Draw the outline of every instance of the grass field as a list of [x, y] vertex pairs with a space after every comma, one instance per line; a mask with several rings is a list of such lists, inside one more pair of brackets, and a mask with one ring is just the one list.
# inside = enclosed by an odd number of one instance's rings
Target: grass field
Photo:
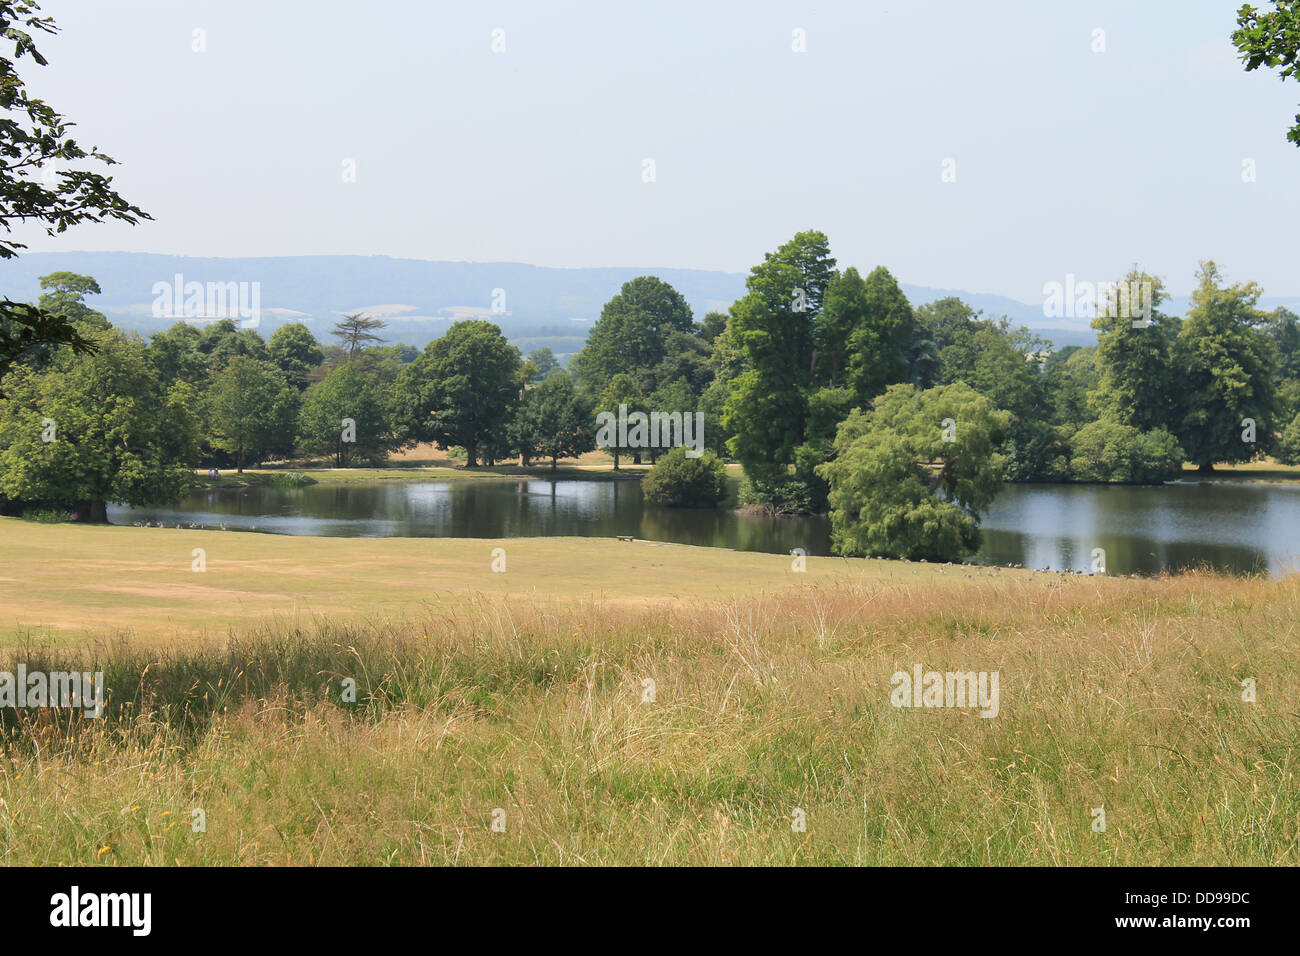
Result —
[[[1296, 864], [1300, 832], [1297, 579], [1238, 579], [1206, 574], [1135, 580], [810, 557], [805, 574], [792, 572], [789, 557], [586, 539], [511, 540], [315, 539], [175, 530], [55, 526], [0, 520], [0, 603], [6, 635], [0, 669], [103, 669], [108, 696], [107, 716], [93, 721], [50, 710], [6, 711], [0, 778], [0, 860], [7, 864], [773, 864]], [[891, 674], [924, 670], [998, 672], [1001, 699], [995, 719], [969, 709], [892, 707]], [[491, 547], [506, 548], [507, 573], [490, 572]], [[208, 571], [190, 571], [192, 547], [206, 548]], [[1255, 680], [1257, 700], [1243, 701], [1243, 679]]]
[[[974, 570], [809, 556], [806, 574], [792, 572], [792, 557], [649, 542], [555, 537], [514, 539], [328, 538], [195, 530], [36, 523], [0, 517], [0, 646], [33, 634], [67, 645], [110, 630], [128, 632], [138, 641], [226, 635], [228, 630], [272, 619], [288, 627], [305, 627], [317, 620], [368, 620], [377, 615], [400, 618], [457, 608], [473, 596], [507, 599], [515, 605], [589, 604], [648, 607], [739, 597], [769, 589], [882, 579], [953, 580]], [[505, 550], [505, 573], [492, 572], [495, 549]], [[195, 548], [202, 549], [206, 571], [194, 572]]]

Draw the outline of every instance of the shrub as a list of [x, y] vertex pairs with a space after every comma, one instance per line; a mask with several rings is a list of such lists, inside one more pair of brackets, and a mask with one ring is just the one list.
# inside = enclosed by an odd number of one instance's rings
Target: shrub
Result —
[[265, 483], [271, 487], [280, 488], [299, 488], [317, 483], [313, 479], [301, 472], [274, 472], [264, 476]]
[[756, 508], [773, 515], [809, 514], [818, 512], [818, 501], [824, 497], [805, 480], [783, 470], [778, 474], [746, 474], [742, 477], [738, 494], [739, 503], [745, 507]]
[[677, 447], [659, 460], [642, 481], [642, 490], [647, 500], [653, 503], [675, 507], [715, 507], [726, 498], [727, 493], [725, 465], [714, 455], [707, 452], [700, 457], [688, 458], [683, 447]]
[[1162, 427], [1144, 433], [1134, 427], [1104, 420], [1090, 423], [1079, 430], [1072, 438], [1071, 478], [1078, 481], [1118, 483], [1155, 484], [1178, 477], [1185, 459], [1183, 451], [1172, 434]]
[[77, 516], [74, 512], [65, 509], [52, 507], [37, 507], [25, 509], [22, 513], [22, 518], [25, 520], [49, 524], [62, 523], [76, 520]]
[[1067, 477], [1069, 468], [1068, 450], [1059, 429], [1043, 421], [1030, 419], [1021, 419], [1013, 424], [1007, 439], [999, 449], [1007, 458], [1004, 479], [1011, 482], [1058, 481]]
[[1274, 456], [1278, 462], [1288, 465], [1300, 464], [1300, 414], [1297, 414], [1283, 432], [1278, 442]]

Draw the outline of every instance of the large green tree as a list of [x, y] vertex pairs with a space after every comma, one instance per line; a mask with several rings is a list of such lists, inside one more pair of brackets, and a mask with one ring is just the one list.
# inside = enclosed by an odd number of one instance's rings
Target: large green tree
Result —
[[[1192, 296], [1190, 308], [1173, 343], [1183, 415], [1175, 434], [1190, 461], [1197, 463], [1202, 471], [1212, 471], [1214, 463], [1248, 461], [1268, 446], [1270, 434], [1280, 423], [1273, 423], [1272, 350], [1263, 326], [1266, 318], [1256, 307], [1261, 290], [1253, 281], [1225, 287], [1215, 263], [1206, 260], [1198, 272], [1199, 283]], [[1243, 440], [1246, 418], [1255, 422], [1256, 444]]]
[[1033, 417], [1040, 413], [1041, 398], [1035, 364], [1027, 359], [1045, 344], [1025, 334], [1011, 329], [1009, 321], [987, 319], [960, 299], [948, 297], [918, 308], [915, 315], [926, 336], [933, 342], [939, 358], [936, 385], [964, 382], [991, 399], [996, 407], [1010, 411], [1018, 417]]
[[658, 384], [654, 377], [654, 370], [667, 355], [669, 334], [675, 331], [694, 336], [693, 314], [684, 297], [669, 284], [653, 276], [641, 276], [624, 283], [619, 293], [606, 303], [583, 348], [571, 361], [570, 365], [579, 381], [591, 394], [599, 394], [615, 375], [622, 373], [631, 375], [641, 390], [650, 391]]
[[702, 340], [711, 344], [725, 329], [729, 318], [725, 312], [708, 312], [701, 321], [697, 333]]
[[806, 436], [808, 393], [813, 381], [814, 332], [835, 266], [825, 234], [808, 230], [797, 235], [752, 269], [746, 282], [747, 294], [733, 305], [728, 333], [743, 352], [747, 369], [733, 379], [723, 415], [724, 426], [733, 433], [727, 447], [743, 464], [752, 484], [771, 486], [782, 482]]
[[1275, 457], [1280, 463], [1288, 465], [1300, 465], [1300, 412], [1291, 418], [1280, 436], [1275, 449]]
[[543, 381], [529, 388], [519, 409], [516, 431], [523, 455], [526, 444], [527, 458], [550, 458], [552, 471], [556, 469], [559, 457], [576, 457], [595, 448], [595, 422], [592, 404], [575, 386], [572, 378], [562, 370], [556, 369]]
[[1173, 342], [1178, 332], [1178, 322], [1162, 313], [1158, 308], [1166, 297], [1162, 281], [1134, 268], [1120, 281], [1119, 288], [1131, 290], [1126, 297], [1116, 292], [1091, 324], [1097, 331], [1097, 363], [1099, 379], [1090, 400], [1108, 420], [1144, 431], [1162, 427], [1172, 430], [1178, 426], [1179, 411], [1175, 384], [1178, 375], [1172, 364]]
[[270, 357], [265, 342], [255, 329], [240, 329], [233, 319], [225, 318], [203, 324], [197, 346], [211, 372], [216, 373], [226, 368], [232, 359], [238, 356], [250, 357], [262, 361], [269, 361]]
[[18, 366], [4, 378], [4, 396], [0, 398], [0, 497], [19, 503], [50, 503], [73, 508], [82, 520], [105, 522], [107, 501], [139, 505], [164, 503], [178, 498], [191, 485], [197, 446], [197, 395], [184, 381], [165, 386], [159, 382], [140, 339], [111, 330], [89, 333], [96, 351], [80, 355], [70, 348], [60, 349], [47, 369]]
[[724, 424], [726, 404], [731, 394], [733, 381], [748, 369], [747, 361], [736, 337], [732, 334], [729, 316], [725, 318], [724, 324], [712, 339], [712, 349], [709, 362], [712, 379], [700, 397], [699, 410], [705, 414], [705, 439], [707, 448], [719, 455], [729, 455], [729, 442], [734, 433]]
[[[686, 426], [692, 428], [692, 442], [696, 437], [692, 416], [696, 410], [698, 400], [692, 388], [684, 378], [662, 383], [647, 397], [644, 410], [651, 414], [658, 413], [673, 415], [680, 413]], [[647, 450], [653, 464], [666, 452], [668, 438], [660, 435], [661, 444], [652, 446]], [[676, 442], [684, 437], [674, 433], [672, 440]]]
[[433, 442], [443, 449], [461, 445], [466, 451], [468, 467], [477, 467], [479, 446], [505, 435], [523, 387], [520, 350], [509, 344], [495, 324], [480, 319], [455, 322], [444, 336], [428, 344], [422, 356], [401, 370], [391, 392], [391, 414], [394, 430], [406, 443]]
[[850, 340], [857, 328], [865, 324], [867, 308], [865, 283], [856, 267], [849, 267], [842, 272], [836, 272], [829, 281], [824, 296], [823, 310], [814, 330], [815, 359], [814, 376], [819, 384], [829, 387], [842, 386], [847, 378], [850, 361]]
[[179, 321], [150, 337], [147, 354], [161, 381], [167, 384], [177, 381], [184, 381], [198, 388], [205, 387], [209, 375], [208, 358], [199, 348], [203, 335], [196, 326], [189, 322]]
[[996, 451], [1012, 418], [968, 386], [960, 383], [921, 391], [908, 384], [892, 385], [865, 411], [856, 408], [840, 426], [835, 443], [837, 456], [817, 469], [828, 482], [833, 546], [836, 553], [941, 560], [957, 559], [978, 547], [978, 519], [1000, 489], [1005, 458]]
[[242, 472], [246, 463], [259, 461], [274, 451], [291, 451], [297, 413], [298, 394], [286, 381], [282, 372], [270, 362], [246, 356], [234, 356], [226, 367], [215, 374], [206, 396], [206, 416], [210, 444], [234, 456], [238, 472]]
[[1268, 317], [1266, 331], [1272, 343], [1276, 362], [1275, 370], [1279, 379], [1300, 379], [1300, 317], [1285, 307], [1277, 307]]
[[1043, 389], [1047, 402], [1047, 411], [1052, 423], [1076, 429], [1098, 418], [1089, 395], [1095, 393], [1100, 376], [1097, 366], [1097, 347], [1066, 346], [1050, 355], [1043, 367]]
[[[629, 414], [633, 411], [642, 410], [645, 400], [632, 377], [624, 372], [612, 377], [600, 394], [595, 404], [595, 412], [612, 414], [616, 421], [622, 405]], [[618, 432], [615, 428], [611, 434], [612, 442], [602, 449], [614, 459], [614, 470], [619, 470], [620, 456], [631, 456], [639, 464], [641, 448], [618, 444]]]
[[[862, 281], [858, 296], [857, 310], [860, 318], [851, 327], [847, 341], [848, 366], [846, 383], [854, 389], [859, 405], [864, 406], [889, 385], [907, 380], [910, 373], [908, 365], [908, 348], [915, 336], [915, 321], [913, 311], [897, 282], [885, 267], [877, 267]], [[831, 304], [828, 292], [827, 310]]]
[[350, 467], [359, 459], [375, 464], [382, 462], [396, 444], [390, 431], [382, 398], [372, 382], [351, 363], [344, 363], [331, 370], [324, 379], [312, 384], [303, 395], [298, 421], [298, 442], [308, 453], [330, 455], [338, 467]]
[[917, 328], [910, 354], [924, 357], [926, 367], [912, 375], [921, 384], [965, 383], [990, 400], [996, 408], [1011, 412], [1014, 419], [1000, 450], [1007, 458], [1006, 477], [1015, 480], [1052, 480], [1064, 467], [1059, 433], [1046, 419], [1048, 406], [1041, 367], [1048, 343], [1022, 328], [1012, 328], [1008, 319], [987, 319], [960, 299], [947, 297], [916, 309]]
[[109, 323], [104, 315], [90, 307], [85, 301], [86, 296], [102, 294], [98, 282], [92, 277], [66, 271], [57, 271], [41, 277], [39, 281], [42, 293], [37, 302], [37, 306], [44, 311], [55, 313], [91, 330], [102, 331], [109, 328]]
[[289, 382], [301, 390], [307, 387], [309, 373], [323, 362], [323, 354], [317, 339], [303, 323], [288, 323], [276, 329], [267, 344], [268, 357], [281, 371]]
[[[103, 332], [111, 327], [103, 314], [90, 307], [85, 301], [86, 296], [101, 293], [95, 278], [66, 271], [59, 271], [40, 277], [41, 294], [35, 307], [45, 321], [64, 323], [86, 342], [90, 341], [92, 332]], [[39, 368], [47, 365], [55, 353], [66, 344], [53, 339], [45, 343], [29, 346], [22, 352], [21, 361]], [[87, 351], [83, 346], [80, 351]]]
[[671, 383], [684, 382], [696, 398], [711, 384], [713, 374], [711, 363], [711, 349], [708, 343], [698, 336], [685, 333], [675, 329], [666, 334], [664, 345], [664, 356], [652, 371], [650, 381], [653, 385], [652, 391]]
[[549, 347], [542, 347], [529, 352], [526, 361], [532, 365], [532, 371], [529, 377], [529, 381], [534, 383], [543, 381], [554, 371], [561, 368], [560, 364]]

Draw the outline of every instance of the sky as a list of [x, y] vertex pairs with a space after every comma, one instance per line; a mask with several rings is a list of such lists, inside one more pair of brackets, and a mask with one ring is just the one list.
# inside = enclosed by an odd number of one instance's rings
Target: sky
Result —
[[89, 224], [53, 238], [26, 229], [15, 234], [34, 250], [140, 251], [194, 256], [373, 255], [457, 261], [509, 261], [559, 267], [627, 266], [745, 271], [801, 229], [824, 230], [841, 267], [886, 265], [902, 282], [1039, 300], [1048, 281], [1117, 279], [1135, 262], [1180, 295], [1190, 291], [1199, 259], [1213, 258], [1230, 281], [1257, 280], [1269, 296], [1299, 297], [1300, 150], [1284, 139], [1300, 103], [1300, 84], [1264, 70], [1245, 74], [1230, 42], [1236, 0], [805, 2], [417, 2], [413, 0], [45, 0], [62, 33], [37, 40], [50, 66], [22, 65], [29, 87], [77, 124], [77, 136], [120, 161], [112, 171], [121, 194], [156, 217], [141, 225]]

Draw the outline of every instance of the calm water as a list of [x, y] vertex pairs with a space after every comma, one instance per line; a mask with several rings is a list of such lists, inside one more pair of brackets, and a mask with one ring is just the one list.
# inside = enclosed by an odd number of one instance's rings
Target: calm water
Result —
[[[644, 503], [637, 481], [470, 480], [350, 485], [321, 484], [290, 490], [263, 488], [212, 490], [193, 495], [172, 509], [110, 507], [112, 522], [158, 521], [287, 534], [343, 536], [508, 537], [563, 535], [602, 536], [633, 535], [639, 538], [780, 554], [800, 546], [813, 555], [829, 555], [829, 521], [823, 517], [767, 518], [728, 511], [666, 509]], [[1260, 570], [1276, 574], [1300, 568], [1300, 486], [1180, 483], [1155, 487], [1008, 485], [983, 520], [983, 546], [975, 561], [1087, 571], [1093, 548], [1103, 548], [1109, 573], [1146, 573], [1205, 564], [1237, 572]]]

